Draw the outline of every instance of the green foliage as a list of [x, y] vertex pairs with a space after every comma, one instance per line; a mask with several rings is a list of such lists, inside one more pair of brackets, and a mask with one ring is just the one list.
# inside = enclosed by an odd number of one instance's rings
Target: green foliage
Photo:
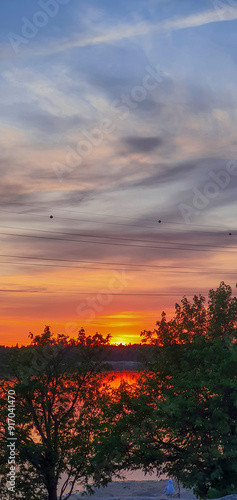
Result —
[[185, 296], [181, 301], [182, 306], [176, 303], [175, 308], [175, 316], [172, 320], [167, 321], [165, 312], [162, 313], [161, 320], [156, 323], [158, 328], [152, 332], [144, 330], [141, 334], [142, 341], [158, 346], [162, 346], [166, 347], [177, 344], [186, 344], [200, 338], [220, 338], [229, 340], [236, 338], [237, 332], [236, 320], [237, 316], [237, 297], [231, 297], [231, 288], [222, 281], [216, 291], [210, 289], [209, 294], [208, 307], [205, 307], [205, 297], [194, 295], [192, 304]]
[[[148, 449], [145, 458], [141, 463], [145, 469], [150, 458], [153, 466], [180, 480], [186, 487], [193, 487], [198, 497], [203, 498], [213, 494], [213, 488], [218, 492], [218, 496], [232, 494], [237, 488], [237, 341], [236, 323], [237, 319], [237, 299], [231, 297], [231, 288], [222, 282], [216, 291], [210, 289], [208, 307], [205, 307], [205, 298], [194, 296], [193, 304], [183, 297], [181, 308], [177, 303], [175, 309], [175, 317], [167, 322], [165, 312], [157, 323], [157, 329], [152, 332], [142, 332], [143, 339], [154, 346], [152, 357], [147, 364], [147, 377], [140, 380], [140, 392], [146, 394], [148, 404], [153, 406], [154, 441], [163, 455], [163, 466], [160, 459], [157, 459], [152, 449]], [[138, 447], [147, 440], [144, 431], [138, 442]]]
[[99, 464], [93, 460], [96, 438], [103, 424], [100, 401], [103, 378], [101, 373], [106, 368], [104, 348], [109, 343], [110, 335], [105, 338], [98, 334], [86, 337], [84, 329], [80, 330], [76, 340], [72, 340], [64, 335], [55, 336], [51, 333], [50, 328], [46, 327], [43, 334], [35, 337], [30, 333], [31, 347], [14, 350], [11, 357], [10, 368], [11, 375], [2, 380], [0, 389], [1, 393], [1, 445], [3, 458], [1, 468], [2, 473], [1, 486], [7, 500], [6, 473], [8, 469], [6, 444], [7, 432], [7, 392], [11, 387], [16, 392], [16, 414], [17, 462], [20, 467], [16, 479], [17, 495], [36, 500], [42, 499], [42, 494], [49, 500], [56, 500], [58, 479], [66, 473], [66, 479], [61, 489], [60, 500], [67, 486], [72, 491], [76, 481], [80, 481], [84, 486], [90, 488], [89, 481], [96, 475], [96, 483], [110, 481], [111, 471], [104, 472]]

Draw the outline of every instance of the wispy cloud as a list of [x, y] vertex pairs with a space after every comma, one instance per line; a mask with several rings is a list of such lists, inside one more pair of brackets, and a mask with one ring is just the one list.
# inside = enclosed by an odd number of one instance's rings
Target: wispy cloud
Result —
[[60, 44], [56, 47], [48, 48], [49, 52], [52, 50], [54, 52], [59, 52], [76, 47], [85, 47], [91, 45], [95, 45], [103, 43], [111, 43], [138, 36], [142, 36], [161, 30], [180, 30], [188, 28], [196, 27], [212, 23], [235, 20], [237, 19], [237, 6], [223, 11], [215, 9], [184, 17], [180, 17], [175, 19], [153, 24], [142, 22], [135, 25], [129, 25], [125, 24], [115, 27], [95, 36], [90, 36], [83, 38], [76, 38], [73, 40]]
[[[47, 44], [47, 47], [42, 47], [36, 48], [34, 45], [34, 56], [41, 55], [59, 53], [69, 49], [78, 48], [83, 48], [87, 46], [102, 44], [110, 44], [131, 38], [143, 36], [150, 34], [157, 31], [180, 30], [197, 27], [213, 23], [237, 20], [237, 7], [230, 7], [227, 9], [221, 9], [217, 7], [216, 9], [209, 10], [202, 12], [161, 22], [153, 24], [145, 22], [141, 22], [136, 24], [120, 24], [109, 29], [103, 28], [100, 33], [91, 35], [85, 37], [75, 36], [70, 40], [57, 41], [57, 45], [53, 44]], [[0, 57], [5, 57], [9, 54], [9, 50], [5, 51], [3, 50]], [[30, 49], [26, 48], [23, 52], [27, 55]]]
[[237, 18], [237, 7], [230, 7], [225, 10], [217, 8], [212, 10], [202, 12], [198, 14], [191, 15], [186, 17], [178, 18], [174, 20], [165, 21], [161, 26], [161, 28], [166, 29], [179, 30], [189, 28], [196, 27], [212, 23], [227, 21], [236, 20]]

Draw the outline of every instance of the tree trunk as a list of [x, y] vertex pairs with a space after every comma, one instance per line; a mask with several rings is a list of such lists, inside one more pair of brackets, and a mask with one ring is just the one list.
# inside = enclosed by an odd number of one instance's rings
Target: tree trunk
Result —
[[47, 489], [48, 489], [48, 500], [57, 500], [57, 482], [53, 481], [55, 482], [53, 482], [49, 485]]

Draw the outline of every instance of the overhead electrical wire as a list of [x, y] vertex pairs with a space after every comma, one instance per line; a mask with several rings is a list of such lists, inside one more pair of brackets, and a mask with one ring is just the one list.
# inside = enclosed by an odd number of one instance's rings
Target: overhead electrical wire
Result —
[[[144, 245], [134, 244], [122, 243], [104, 242], [98, 241], [78, 240], [66, 238], [51, 237], [31, 235], [20, 234], [4, 232], [0, 232], [0, 236], [2, 234], [4, 235], [23, 238], [42, 239], [46, 240], [75, 242], [80, 244], [81, 243], [106, 245], [128, 247], [136, 248], [151, 249], [156, 249], [163, 250], [161, 249], [170, 250], [176, 250], [187, 251], [187, 248], [158, 246]], [[217, 245], [210, 248], [188, 248], [188, 251], [202, 251], [211, 252], [215, 251], [211, 248], [221, 248]], [[233, 250], [219, 250], [220, 253], [236, 253], [237, 249]], [[195, 244], [192, 245], [195, 246]]]
[[[5, 264], [8, 263], [15, 266], [31, 266], [36, 267], [41, 266], [39, 267], [62, 268], [73, 269], [88, 270], [111, 271], [121, 271], [121, 268], [105, 268], [90, 266], [91, 267], [85, 266], [73, 266], [49, 264], [34, 263], [24, 262], [0, 261], [1, 264]], [[206, 271], [202, 269], [198, 270], [185, 271], [181, 270], [176, 270], [172, 267], [170, 270], [158, 269], [160, 270], [148, 269], [133, 269], [131, 270], [127, 269], [125, 264], [124, 269], [125, 272], [147, 272], [166, 273], [171, 272], [177, 274], [184, 274], [207, 273], [213, 275], [225, 274], [226, 275], [233, 275], [233, 271], [226, 272], [222, 270], [216, 271]]]
[[[103, 295], [107, 295], [109, 294], [117, 296], [157, 296], [161, 297], [168, 296], [166, 297], [172, 296], [176, 296], [180, 294], [180, 292], [174, 293], [161, 293], [163, 292], [158, 293], [154, 292], [154, 293], [150, 292], [146, 293], [147, 292], [141, 293], [133, 293], [123, 292], [125, 293], [117, 292], [109, 292], [111, 291], [105, 292], [96, 291], [92, 292], [82, 291], [72, 290], [74, 291], [67, 290], [67, 293], [74, 293], [78, 295], [97, 295], [95, 294]], [[10, 292], [13, 293], [19, 293], [22, 291], [16, 290], [4, 289], [0, 289], [0, 293]], [[182, 297], [184, 296], [188, 296], [195, 295], [195, 293], [193, 292], [183, 293], [182, 291]], [[206, 294], [210, 291], [208, 290], [204, 292], [199, 292], [199, 294]], [[48, 292], [44, 290], [43, 292], [52, 294], [52, 290], [49, 290]], [[36, 293], [42, 293], [41, 289], [40, 291], [37, 290], [33, 292]], [[31, 292], [32, 294], [32, 290], [28, 290]]]
[[[64, 212], [77, 213], [95, 216], [107, 217], [124, 219], [133, 220], [139, 220], [135, 217], [123, 216], [111, 214], [99, 213], [97, 212], [96, 214], [92, 212], [73, 210], [62, 208], [62, 209], [54, 207], [54, 205], [50, 207], [41, 207], [41, 208], [49, 210], [54, 209], [52, 210], [60, 211]], [[27, 206], [36, 210], [40, 207], [34, 205], [28, 204], [19, 203], [15, 202], [11, 202], [6, 206], [12, 205], [23, 206]], [[192, 226], [201, 227], [206, 227], [219, 229], [221, 226], [214, 225], [198, 224], [192, 222], [191, 224]], [[176, 225], [187, 225], [183, 223], [167, 221], [166, 219], [162, 219], [162, 223]], [[157, 225], [157, 219], [153, 219], [143, 218], [140, 220], [146, 222], [151, 222]], [[228, 227], [222, 225], [222, 229], [228, 229]]]
[[[57, 220], [67, 220], [81, 222], [111, 225], [115, 225], [115, 222], [98, 221], [98, 220], [83, 219], [68, 217], [57, 216]], [[17, 212], [6, 210], [1, 209], [1, 212], [14, 214], [15, 215], [21, 215], [47, 218], [50, 216], [47, 214], [42, 214], [31, 212]], [[154, 220], [152, 225], [143, 225], [139, 220], [137, 224], [123, 223], [117, 222], [116, 225], [119, 225], [129, 227], [131, 226], [136, 227], [144, 227], [146, 228], [155, 226], [160, 229], [160, 224]], [[161, 224], [178, 225], [182, 225], [186, 230], [191, 228], [187, 224], [183, 223], [176, 223], [170, 222], [163, 220]], [[220, 226], [213, 226], [197, 225], [192, 223], [191, 226], [205, 227], [209, 227], [213, 229], [220, 229]], [[222, 229], [227, 231], [229, 230], [229, 226], [223, 226]], [[149, 219], [141, 219], [141, 221], [152, 221]], [[174, 231], [175, 229], [169, 228], [169, 231]], [[201, 231], [203, 232], [210, 233], [210, 231]], [[114, 217], [121, 217], [119, 216], [111, 216]], [[137, 220], [136, 218], [130, 218], [133, 219]], [[97, 214], [91, 214], [95, 216]]]
[[[0, 225], [0, 228], [13, 229], [22, 230], [26, 230], [43, 233], [49, 233], [50, 235], [55, 234], [61, 234], [67, 236], [73, 236], [93, 238], [108, 239], [137, 242], [150, 243], [173, 244], [187, 246], [203, 247], [214, 248], [218, 247], [219, 248], [226, 248], [218, 245], [200, 244], [183, 242], [156, 240], [149, 240], [133, 238], [126, 238], [118, 236], [109, 236], [92, 234], [82, 233], [71, 233], [63, 231], [51, 231], [43, 229], [28, 228], [24, 228], [17, 226], [18, 227], [12, 226], [6, 226]], [[18, 232], [17, 235], [21, 235]], [[0, 234], [5, 234], [3, 233], [0, 232]]]
[[[135, 268], [141, 267], [145, 270], [150, 270], [159, 269], [163, 268], [167, 270], [178, 269], [187, 269], [190, 267], [186, 266], [163, 265], [132, 263], [125, 263], [98, 261], [90, 261], [79, 259], [67, 259], [47, 257], [28, 256], [18, 255], [0, 254], [0, 257], [35, 260], [51, 261], [62, 262], [77, 263], [94, 264], [107, 265], [129, 267], [137, 267]], [[214, 268], [206, 267], [195, 267], [191, 266], [190, 269], [192, 270], [196, 270], [199, 272], [203, 270], [210, 271], [215, 271], [213, 272], [221, 271]], [[237, 272], [237, 271], [229, 268], [225, 269], [222, 268], [221, 272], [223, 271]], [[105, 270], [109, 268], [106, 267], [101, 267], [97, 269]], [[81, 266], [86, 269], [90, 267]]]
[[[215, 248], [220, 253], [230, 254], [235, 253], [237, 249], [230, 247], [206, 244], [169, 241], [160, 241], [145, 239], [89, 234], [30, 228], [24, 228], [8, 226], [0, 226], [2, 228], [45, 233], [50, 233], [50, 236], [14, 233], [1, 231], [0, 235], [22, 238], [28, 238], [55, 241], [74, 242], [78, 244], [87, 244], [116, 246], [163, 250], [215, 252]], [[18, 262], [10, 260], [0, 261], [3, 264], [10, 264], [16, 266], [25, 266], [76, 269], [80, 270], [115, 271], [121, 271], [118, 266], [123, 266], [123, 270], [127, 272], [170, 272], [183, 274], [208, 273], [212, 275], [227, 274], [233, 275], [237, 271], [230, 269], [218, 269], [208, 268], [167, 265], [156, 265], [129, 263], [122, 263], [63, 259], [4, 254], [0, 254], [5, 259], [34, 260], [38, 262]], [[143, 218], [139, 220], [133, 217], [77, 211], [56, 208], [52, 205], [50, 209], [44, 206], [44, 210], [67, 212], [99, 217], [107, 217], [116, 219], [112, 222], [59, 216], [50, 216], [51, 219], [89, 223], [104, 225], [121, 226], [152, 229], [156, 226], [160, 233], [169, 224], [168, 231], [178, 231], [169, 226], [178, 226], [182, 230], [193, 231], [193, 227], [214, 229], [218, 234], [212, 231], [214, 236], [220, 236], [220, 230], [229, 232], [229, 227], [213, 225], [196, 224], [192, 222], [189, 226], [183, 222], [172, 222], [161, 218], [161, 225], [157, 220]], [[197, 295], [196, 292], [140, 292], [132, 292], [94, 291], [78, 290], [74, 287], [73, 291], [67, 288], [66, 293], [78, 295], [104, 295], [140, 297], [165, 297], [190, 296]], [[42, 214], [32, 212], [24, 213], [1, 209], [1, 212], [17, 215], [21, 215], [44, 219], [49, 217], [49, 214]], [[30, 288], [22, 291], [26, 293], [46, 294], [58, 294], [63, 293], [60, 288], [37, 290]], [[20, 293], [22, 290], [2, 288], [0, 293]], [[28, 206], [34, 210], [38, 210], [43, 208], [31, 205], [16, 203], [10, 205]], [[88, 264], [79, 266], [58, 264], [58, 262], [79, 263]], [[119, 218], [138, 222], [136, 223], [129, 223], [117, 222]], [[195, 232], [199, 235], [203, 233], [210, 234], [211, 231], [200, 230]], [[89, 239], [71, 239], [66, 236], [84, 237]], [[58, 283], [47, 283], [47, 286], [58, 286]], [[206, 296], [209, 290], [197, 293]], [[66, 238], [55, 237], [54, 234], [64, 235]], [[104, 265], [114, 266], [113, 268], [107, 267], [99, 267]], [[155, 242], [155, 246], [146, 244]], [[98, 241], [94, 239], [102, 239], [107, 241]], [[136, 242], [144, 243], [138, 245]]]
[[[84, 222], [89, 223], [87, 222], [98, 223], [96, 224], [100, 223], [114, 226], [115, 223], [113, 222], [104, 222], [92, 220], [88, 220], [75, 218], [65, 217], [57, 217], [58, 220], [67, 220], [80, 222]], [[17, 212], [2, 210], [1, 208], [1, 212], [14, 214], [15, 215], [20, 215], [31, 216], [48, 218], [48, 215], [42, 215], [34, 213], [24, 213], [24, 214]], [[117, 223], [117, 225], [120, 225], [128, 227], [128, 226], [139, 227], [152, 227], [154, 226], [150, 226], [138, 224], [131, 224]]]

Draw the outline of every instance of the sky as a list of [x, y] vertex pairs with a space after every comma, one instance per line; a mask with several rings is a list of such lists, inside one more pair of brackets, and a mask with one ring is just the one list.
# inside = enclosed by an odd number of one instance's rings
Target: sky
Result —
[[1, 5], [0, 28], [0, 143], [1, 275], [0, 298], [0, 345], [28, 344], [28, 333], [40, 334], [46, 325], [50, 325], [53, 332], [75, 336], [82, 326], [89, 333], [111, 334], [114, 343], [139, 342], [142, 329], [153, 329], [163, 309], [170, 317], [184, 294], [191, 299], [195, 293], [207, 296], [209, 288], [216, 288], [222, 280], [231, 285], [235, 295], [237, 218], [236, 201], [237, 173], [237, 87], [236, 45], [237, 41], [237, 1], [147, 0], [96, 1], [70, 0], [11, 0]]

